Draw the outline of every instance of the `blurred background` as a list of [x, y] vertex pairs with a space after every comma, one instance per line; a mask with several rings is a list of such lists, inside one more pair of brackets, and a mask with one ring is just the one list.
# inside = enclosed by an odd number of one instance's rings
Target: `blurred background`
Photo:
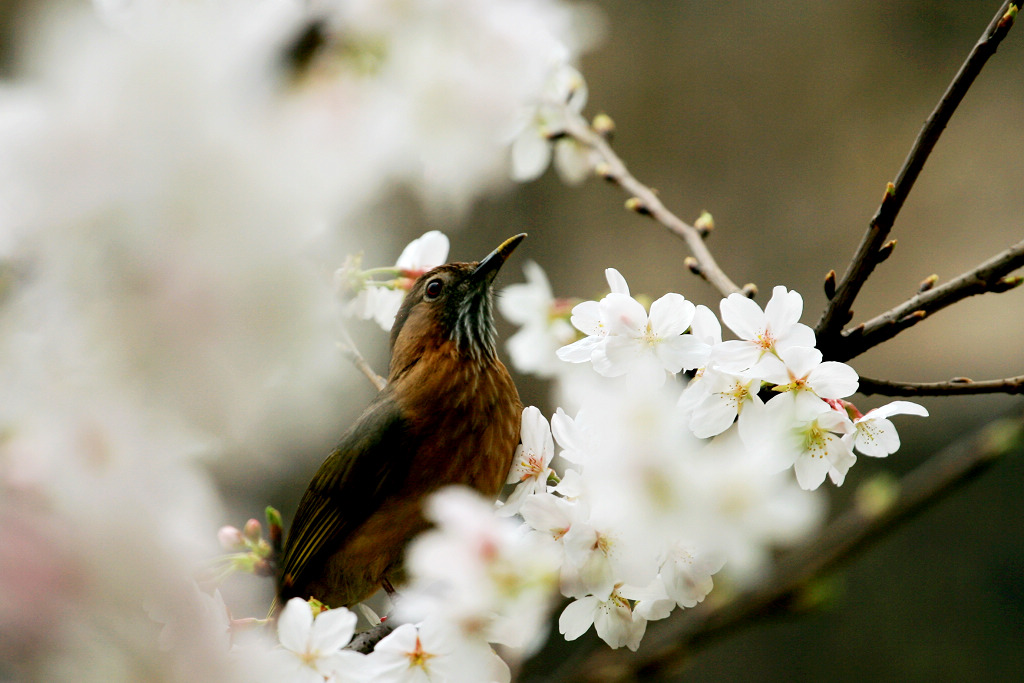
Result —
[[[690, 223], [705, 209], [714, 215], [716, 227], [708, 242], [723, 269], [735, 282], [758, 284], [762, 306], [776, 283], [804, 294], [804, 322], [814, 326], [823, 305], [822, 281], [829, 268], [842, 273], [890, 181], [894, 178], [917, 132], [999, 4], [991, 0], [857, 2], [852, 0], [739, 3], [632, 0], [593, 3], [605, 16], [605, 39], [580, 65], [591, 91], [586, 113], [607, 112], [618, 124], [613, 145], [639, 180], [657, 189], [666, 206]], [[1024, 676], [1024, 462], [1000, 462], [985, 476], [904, 526], [849, 564], [837, 578], [834, 600], [813, 613], [753, 626], [697, 654], [680, 681], [818, 680], [1021, 680]], [[986, 67], [940, 141], [895, 225], [896, 252], [874, 275], [855, 304], [856, 320], [871, 318], [915, 294], [919, 281], [936, 272], [942, 283], [1022, 239], [1024, 202], [1019, 183], [1024, 162], [1024, 27], [1015, 28]], [[633, 291], [656, 297], [670, 290], [717, 309], [716, 292], [684, 268], [685, 245], [655, 223], [622, 209], [625, 195], [597, 180], [566, 188], [552, 173], [471, 208], [465, 216], [425, 214], [415, 199], [400, 192], [366, 219], [387, 228], [375, 241], [360, 245], [366, 266], [392, 263], [403, 245], [429, 229], [443, 229], [452, 239], [451, 260], [476, 260], [512, 233], [531, 233], [498, 284], [523, 280], [516, 268], [528, 257], [546, 269], [556, 295], [592, 298], [604, 289], [603, 269], [613, 265], [625, 275]], [[966, 300], [850, 363], [864, 376], [905, 381], [941, 381], [957, 375], [986, 380], [1024, 373], [1024, 290]], [[898, 421], [904, 447], [885, 462], [864, 458], [834, 497], [833, 510], [842, 510], [857, 486], [884, 470], [905, 473], [944, 445], [1021, 406], [1020, 398], [999, 395], [921, 400], [933, 417]], [[280, 454], [292, 467], [223, 472], [220, 483], [238, 524], [273, 503], [289, 518], [311, 474], [332, 444], [323, 442]], [[387, 367], [386, 336], [371, 322], [355, 329], [359, 346], [378, 372]], [[339, 434], [374, 393], [370, 384], [358, 380], [337, 426]], [[523, 402], [553, 411], [544, 382], [518, 377]], [[9, 46], [18, 9], [31, 2], [4, 0], [0, 2], [0, 45]], [[855, 397], [862, 411], [885, 399]]]

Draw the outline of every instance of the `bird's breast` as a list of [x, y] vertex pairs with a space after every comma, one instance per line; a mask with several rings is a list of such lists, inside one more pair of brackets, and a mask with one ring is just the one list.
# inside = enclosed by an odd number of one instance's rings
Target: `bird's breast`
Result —
[[453, 354], [437, 353], [434, 357], [421, 359], [413, 373], [399, 380], [408, 383], [395, 395], [400, 396], [401, 407], [417, 434], [419, 443], [408, 485], [413, 490], [434, 490], [448, 484], [465, 484], [492, 498], [497, 496], [506, 478], [519, 438], [522, 407], [516, 388], [505, 367], [496, 358], [483, 362], [470, 362]]

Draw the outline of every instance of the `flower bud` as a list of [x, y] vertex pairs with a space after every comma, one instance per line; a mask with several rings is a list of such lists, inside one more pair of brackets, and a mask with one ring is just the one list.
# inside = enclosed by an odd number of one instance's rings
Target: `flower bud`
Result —
[[251, 543], [257, 543], [260, 539], [262, 535], [262, 527], [259, 521], [255, 519], [249, 519], [246, 523], [242, 532], [245, 540]]
[[244, 548], [245, 542], [241, 531], [232, 526], [222, 526], [218, 532], [217, 537], [220, 544], [225, 550], [234, 551]]

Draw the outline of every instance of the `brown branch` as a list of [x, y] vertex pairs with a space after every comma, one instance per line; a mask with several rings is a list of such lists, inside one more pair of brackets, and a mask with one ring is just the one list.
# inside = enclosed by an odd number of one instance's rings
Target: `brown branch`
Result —
[[846, 361], [887, 340], [923, 320], [931, 314], [970, 296], [991, 292], [999, 293], [1008, 291], [1024, 283], [1024, 278], [1007, 276], [1013, 271], [1024, 266], [1024, 239], [1013, 246], [971, 270], [964, 273], [942, 286], [926, 289], [900, 305], [842, 334], [838, 342], [832, 345], [829, 358], [833, 360]]
[[372, 652], [376, 645], [394, 630], [397, 626], [392, 619], [387, 618], [365, 631], [356, 634], [350, 643], [345, 649], [351, 650], [365, 654]]
[[907, 397], [920, 396], [939, 396], [970, 395], [994, 393], [1017, 394], [1024, 394], [1024, 375], [996, 380], [974, 381], [965, 377], [954, 378], [945, 382], [919, 383], [897, 382], [860, 377], [858, 392], [865, 395], [903, 396]]
[[375, 372], [359, 351], [347, 331], [342, 329], [343, 341], [339, 342], [339, 347], [344, 355], [351, 361], [356, 368], [362, 372], [378, 391], [383, 390], [387, 383], [386, 379]]
[[986, 62], [992, 56], [1012, 25], [1017, 9], [1008, 1], [1003, 3], [921, 129], [894, 183], [890, 183], [880, 206], [873, 217], [858, 249], [816, 327], [819, 347], [826, 356], [831, 358], [831, 344], [838, 342], [840, 333], [852, 315], [851, 307], [860, 290], [877, 264], [895, 220], [927, 159], [954, 112]]
[[628, 170], [625, 164], [612, 149], [607, 140], [592, 128], [590, 124], [579, 114], [567, 108], [564, 133], [594, 151], [600, 159], [597, 170], [601, 176], [618, 185], [632, 197], [626, 206], [637, 212], [651, 217], [672, 233], [685, 241], [696, 261], [696, 267], [690, 267], [691, 271], [699, 275], [720, 292], [723, 297], [733, 293], [743, 293], [751, 297], [756, 291], [750, 284], [740, 289], [720, 268], [704, 241], [704, 236], [698, 229], [682, 220], [666, 208], [653, 190], [636, 179]]
[[679, 612], [676, 617], [651, 624], [640, 651], [634, 654], [618, 650], [604, 650], [570, 658], [571, 666], [561, 666], [547, 681], [657, 681], [671, 677], [694, 650], [760, 618], [785, 612], [805, 587], [866, 548], [907, 519], [920, 512], [984, 472], [998, 459], [1024, 450], [1024, 417], [997, 419], [970, 437], [963, 439], [944, 449], [901, 479], [891, 503], [880, 510], [856, 505], [829, 524], [820, 536], [781, 558], [767, 581], [738, 594], [726, 603], [716, 603], [710, 599], [696, 608]]

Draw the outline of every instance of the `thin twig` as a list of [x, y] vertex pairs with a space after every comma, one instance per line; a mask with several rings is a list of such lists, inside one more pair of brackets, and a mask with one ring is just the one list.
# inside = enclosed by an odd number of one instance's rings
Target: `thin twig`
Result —
[[879, 511], [856, 505], [830, 523], [819, 537], [785, 556], [777, 563], [771, 578], [723, 603], [707, 602], [667, 620], [651, 624], [640, 652], [634, 654], [608, 650], [588, 658], [581, 667], [579, 657], [572, 658], [578, 664], [570, 671], [560, 667], [548, 681], [655, 681], [671, 675], [695, 649], [759, 618], [785, 612], [806, 586], [867, 547], [911, 516], [920, 512], [985, 471], [997, 460], [1024, 449], [1024, 418], [1003, 418], [987, 425], [969, 438], [962, 439], [928, 459], [925, 463], [901, 479], [890, 504]]
[[351, 361], [356, 368], [362, 372], [377, 389], [378, 391], [383, 390], [387, 383], [386, 379], [375, 372], [359, 351], [347, 331], [343, 329], [341, 332], [344, 338], [338, 345], [344, 355]]
[[887, 396], [944, 396], [986, 394], [991, 393], [1019, 394], [1024, 393], [1024, 375], [995, 380], [975, 381], [965, 377], [954, 378], [945, 382], [919, 383], [898, 382], [860, 377], [858, 392], [865, 395], [877, 394]]
[[747, 293], [752, 291], [749, 286], [742, 289], [726, 276], [711, 254], [700, 231], [678, 217], [666, 208], [653, 190], [636, 179], [628, 170], [625, 164], [613, 150], [605, 138], [594, 130], [582, 116], [568, 109], [564, 133], [590, 148], [600, 157], [599, 170], [601, 176], [617, 184], [635, 199], [631, 206], [634, 211], [650, 216], [672, 233], [684, 240], [696, 260], [696, 267], [691, 269], [719, 291], [723, 297], [733, 293]]
[[1024, 266], [1024, 239], [1008, 249], [941, 286], [928, 289], [890, 310], [842, 334], [838, 342], [833, 344], [829, 358], [833, 360], [846, 361], [887, 340], [923, 320], [931, 314], [970, 296], [990, 292], [1002, 293], [1023, 284], [1024, 278], [1007, 276], [1013, 271]]
[[1017, 9], [1008, 1], [1003, 3], [923, 126], [895, 181], [888, 186], [883, 201], [872, 219], [859, 247], [837, 288], [835, 294], [829, 301], [816, 328], [819, 345], [826, 357], [832, 358], [831, 345], [838, 341], [840, 332], [852, 315], [851, 307], [860, 290], [879, 261], [879, 253], [883, 248], [896, 218], [929, 155], [957, 107], [989, 58], [1012, 26]]

